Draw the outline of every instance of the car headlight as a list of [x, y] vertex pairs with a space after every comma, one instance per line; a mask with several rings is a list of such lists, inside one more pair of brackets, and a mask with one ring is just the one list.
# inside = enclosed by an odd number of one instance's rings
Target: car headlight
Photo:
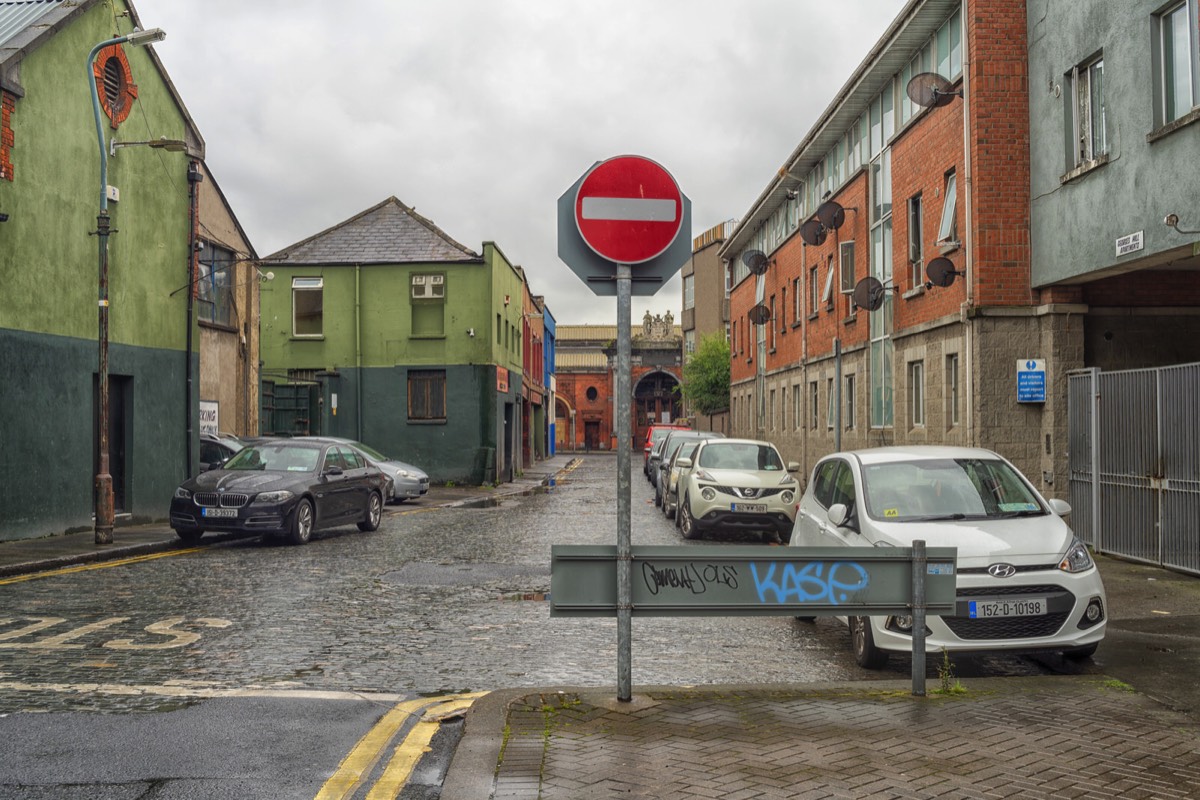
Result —
[[781, 500], [785, 505], [789, 505], [793, 503], [794, 499], [794, 491], [790, 490], [784, 490], [781, 494]]
[[714, 477], [710, 473], [703, 469], [697, 469], [695, 473], [697, 479], [711, 482], [715, 483], [716, 481]]
[[1072, 574], [1088, 570], [1093, 567], [1093, 561], [1087, 549], [1086, 545], [1076, 537], [1057, 567], [1062, 570]]
[[784, 485], [797, 484], [793, 476], [785, 473], [782, 477], [778, 484], [778, 485], [782, 486]]
[[192, 492], [181, 486], [176, 489], [174, 495], [175, 498], [187, 500], [192, 498]]
[[278, 503], [283, 502], [289, 499], [293, 496], [292, 492], [285, 490], [280, 491], [264, 492], [257, 495], [254, 502], [261, 503]]
[[715, 491], [710, 487], [704, 487], [701, 491], [701, 495], [704, 500], [710, 502], [715, 499]]

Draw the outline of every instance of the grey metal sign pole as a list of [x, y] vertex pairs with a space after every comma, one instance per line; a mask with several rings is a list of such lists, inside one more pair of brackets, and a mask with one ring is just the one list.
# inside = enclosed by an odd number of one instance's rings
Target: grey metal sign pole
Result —
[[632, 271], [629, 264], [617, 264], [617, 324], [616, 407], [618, 459], [617, 464], [618, 483], [617, 580], [618, 599], [617, 616], [618, 640], [618, 701], [631, 702], [631, 629], [632, 607], [631, 576], [631, 404], [631, 321]]

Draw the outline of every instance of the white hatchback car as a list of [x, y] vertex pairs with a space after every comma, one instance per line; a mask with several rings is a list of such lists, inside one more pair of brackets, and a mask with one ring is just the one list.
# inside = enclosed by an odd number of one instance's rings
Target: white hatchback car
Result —
[[710, 530], [738, 530], [765, 533], [773, 540], [786, 539], [793, 525], [800, 488], [795, 473], [800, 469], [797, 462], [785, 463], [773, 444], [759, 440], [709, 438], [699, 444], [691, 458], [678, 459], [676, 463], [681, 469], [676, 488], [676, 524], [684, 538], [693, 539]]
[[[927, 616], [926, 652], [1015, 651], [1057, 651], [1070, 658], [1090, 658], [1105, 635], [1107, 616], [1105, 589], [1090, 552], [1061, 518], [1071, 511], [1063, 500], [1046, 500], [1011, 463], [988, 449], [910, 445], [831, 454], [817, 463], [799, 506], [790, 543], [794, 546], [908, 547], [918, 538], [931, 547], [957, 547], [957, 607], [954, 616]], [[882, 668], [890, 652], [912, 652], [912, 618], [908, 616], [848, 617], [856, 661], [865, 668]]]

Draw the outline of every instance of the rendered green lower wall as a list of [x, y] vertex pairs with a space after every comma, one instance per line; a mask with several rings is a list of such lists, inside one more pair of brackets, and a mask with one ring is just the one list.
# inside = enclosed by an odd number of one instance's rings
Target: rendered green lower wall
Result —
[[[323, 434], [360, 440], [388, 455], [413, 464], [427, 472], [434, 483], [454, 482], [476, 484], [495, 481], [498, 458], [502, 458], [503, 441], [496, 433], [503, 428], [505, 402], [518, 403], [520, 390], [519, 380], [504, 394], [497, 393], [494, 365], [429, 367], [422, 365], [422, 369], [445, 368], [447, 376], [446, 397], [448, 420], [444, 423], [409, 422], [407, 415], [407, 367], [368, 369], [340, 369], [338, 376], [324, 378], [321, 430]], [[337, 397], [337, 413], [332, 412], [334, 393]], [[358, 414], [361, 407], [361, 429]]]
[[[94, 341], [0, 329], [0, 370], [6, 379], [0, 383], [0, 456], [0, 542], [93, 528], [93, 485], [94, 397], [98, 350]], [[131, 522], [166, 519], [172, 494], [185, 477], [184, 353], [175, 351], [112, 345], [108, 354], [112, 390], [123, 389], [127, 402], [124, 413], [126, 478], [124, 511], [132, 515]]]

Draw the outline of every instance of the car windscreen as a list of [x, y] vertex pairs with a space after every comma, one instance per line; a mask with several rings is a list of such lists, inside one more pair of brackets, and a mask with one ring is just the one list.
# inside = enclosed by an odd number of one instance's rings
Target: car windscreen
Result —
[[375, 461], [388, 461], [389, 459], [378, 451], [360, 442], [354, 442], [352, 447], [354, 447], [363, 453], [369, 458]]
[[778, 454], [773, 447], [763, 444], [735, 442], [709, 443], [700, 451], [699, 466], [711, 469], [730, 469], [750, 471], [783, 471], [783, 464]]
[[231, 458], [223, 467], [227, 470], [256, 470], [294, 472], [315, 472], [321, 452], [320, 446], [286, 446], [265, 444], [247, 447]]
[[862, 472], [867, 509], [871, 517], [891, 521], [926, 521], [931, 519], [994, 518], [1040, 515], [1047, 513], [1022, 476], [1006, 462], [993, 459], [923, 459], [864, 465]]

